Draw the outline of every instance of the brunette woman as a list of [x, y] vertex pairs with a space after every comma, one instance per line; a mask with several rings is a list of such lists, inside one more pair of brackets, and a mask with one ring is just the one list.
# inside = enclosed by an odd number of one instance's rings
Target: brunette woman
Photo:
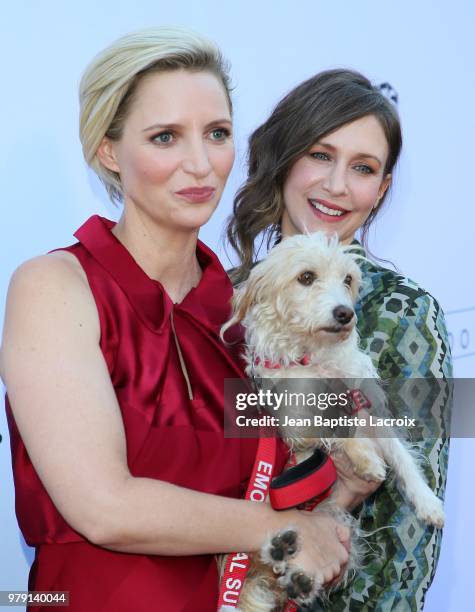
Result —
[[[429, 385], [453, 376], [444, 316], [437, 301], [415, 282], [370, 260], [366, 251], [368, 230], [384, 206], [402, 143], [400, 122], [394, 105], [361, 74], [350, 70], [330, 70], [316, 75], [295, 88], [280, 101], [268, 119], [250, 136], [248, 178], [235, 199], [233, 216], [228, 223], [228, 239], [239, 255], [240, 265], [230, 273], [234, 284], [244, 281], [257, 258], [259, 246], [266, 240], [268, 245], [297, 233], [322, 230], [330, 234], [336, 232], [343, 243], [352, 244], [362, 258], [363, 285], [357, 309], [361, 346], [371, 355], [382, 379], [398, 384], [409, 378], [425, 378]], [[425, 594], [432, 581], [440, 551], [441, 531], [421, 524], [390, 480], [374, 492], [378, 483], [365, 483], [353, 476], [341, 458], [339, 462], [340, 476], [336, 493], [338, 501], [349, 510], [358, 508], [362, 528], [374, 532], [370, 539], [372, 553], [350, 586], [334, 593], [326, 603], [315, 602], [314, 610], [402, 611], [422, 609]], [[435, 438], [423, 427], [418, 446], [424, 457], [423, 466], [427, 480], [439, 496], [444, 496], [448, 458], [448, 439]], [[431, 395], [414, 399], [419, 410], [431, 408]], [[445, 397], [440, 413], [445, 416], [448, 405]], [[392, 399], [394, 409], [399, 409], [397, 393]], [[354, 237], [359, 234], [361, 245]]]

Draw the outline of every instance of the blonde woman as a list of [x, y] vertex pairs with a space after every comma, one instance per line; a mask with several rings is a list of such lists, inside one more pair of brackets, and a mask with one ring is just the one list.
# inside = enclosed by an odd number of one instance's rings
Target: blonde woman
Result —
[[[219, 328], [228, 317], [232, 287], [216, 256], [197, 237], [217, 206], [234, 159], [231, 105], [227, 72], [218, 49], [211, 42], [189, 31], [161, 28], [124, 36], [98, 55], [84, 73], [80, 87], [80, 134], [86, 161], [101, 178], [111, 198], [124, 206], [118, 224], [94, 215], [75, 233], [77, 243], [23, 263], [14, 274], [9, 289], [0, 366], [8, 394], [7, 407], [11, 437], [18, 521], [27, 543], [37, 549], [29, 580], [29, 590], [69, 591], [71, 611], [95, 612], [215, 610], [218, 594], [218, 577], [214, 553], [259, 550], [267, 535], [292, 523], [303, 533], [305, 544], [294, 562], [327, 582], [339, 575], [347, 562], [348, 532], [329, 517], [313, 518], [297, 511], [277, 513], [267, 506], [242, 500], [256, 453], [257, 441], [223, 439], [223, 379], [243, 376], [236, 357], [219, 339]], [[278, 446], [277, 469], [286, 461], [286, 449]]]

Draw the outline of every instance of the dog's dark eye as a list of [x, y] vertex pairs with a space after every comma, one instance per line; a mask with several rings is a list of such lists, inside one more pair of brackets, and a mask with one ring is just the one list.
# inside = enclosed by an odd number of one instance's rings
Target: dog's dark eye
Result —
[[299, 283], [305, 286], [308, 286], [312, 284], [316, 278], [316, 276], [313, 272], [309, 271], [305, 271], [297, 279]]
[[352, 287], [351, 286], [353, 279], [351, 275], [347, 275], [345, 278], [344, 282], [348, 287]]

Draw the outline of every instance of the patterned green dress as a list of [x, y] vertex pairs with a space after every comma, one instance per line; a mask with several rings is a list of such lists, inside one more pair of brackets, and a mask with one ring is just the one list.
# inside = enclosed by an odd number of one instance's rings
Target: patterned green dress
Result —
[[[368, 498], [359, 511], [361, 527], [369, 531], [388, 525], [393, 527], [380, 530], [369, 538], [374, 553], [365, 562], [365, 566], [346, 589], [333, 593], [329, 601], [324, 603], [316, 601], [310, 609], [314, 611], [411, 612], [422, 610], [426, 593], [433, 579], [440, 551], [442, 531], [420, 523], [390, 480], [384, 483], [377, 492]], [[443, 312], [434, 298], [412, 281], [391, 270], [386, 269], [366, 260], [360, 262], [364, 280], [357, 311], [361, 347], [369, 353], [383, 380], [412, 378], [439, 379], [452, 378], [451, 358]], [[417, 444], [427, 460], [424, 467], [426, 479], [438, 496], [443, 498], [445, 491], [449, 444], [448, 438], [429, 438], [422, 435], [423, 440]], [[442, 400], [446, 409], [450, 408], [450, 393]], [[363, 248], [355, 241], [355, 250], [365, 255]]]

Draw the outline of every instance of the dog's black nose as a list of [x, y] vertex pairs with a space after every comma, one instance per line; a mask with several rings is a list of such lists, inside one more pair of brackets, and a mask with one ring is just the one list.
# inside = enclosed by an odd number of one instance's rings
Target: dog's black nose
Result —
[[354, 311], [351, 308], [341, 305], [334, 308], [333, 312], [333, 316], [338, 323], [345, 325], [350, 322], [354, 315]]

